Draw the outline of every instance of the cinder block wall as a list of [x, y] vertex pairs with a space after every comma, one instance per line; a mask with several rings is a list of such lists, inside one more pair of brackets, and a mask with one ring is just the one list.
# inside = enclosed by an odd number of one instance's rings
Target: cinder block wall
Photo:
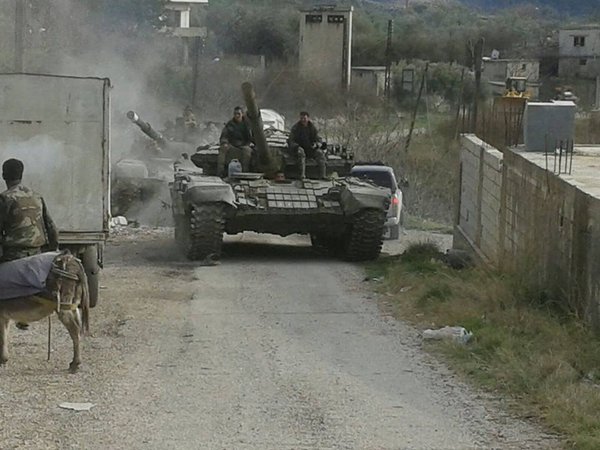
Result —
[[547, 171], [514, 152], [501, 153], [473, 135], [465, 135], [462, 139], [460, 173], [461, 181], [459, 207], [456, 219], [454, 247], [472, 250], [485, 261], [501, 269], [516, 271], [529, 281], [560, 297], [598, 329], [600, 329], [600, 228], [600, 199], [587, 194], [561, 178]]
[[500, 234], [500, 209], [502, 182], [503, 155], [473, 135], [466, 135], [462, 140], [462, 148], [460, 160], [460, 193], [459, 212], [457, 216], [457, 226], [455, 234], [455, 247], [462, 248], [476, 248], [482, 258], [491, 262], [496, 261], [498, 257]]

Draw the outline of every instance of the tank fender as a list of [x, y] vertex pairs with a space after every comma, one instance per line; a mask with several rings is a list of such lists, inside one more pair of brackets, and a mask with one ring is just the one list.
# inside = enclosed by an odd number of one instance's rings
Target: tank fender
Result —
[[377, 209], [387, 211], [389, 207], [391, 199], [391, 195], [387, 189], [382, 188], [374, 191], [373, 186], [362, 187], [364, 186], [346, 186], [341, 189], [340, 196], [341, 200], [340, 202], [345, 216], [351, 216], [363, 209]]
[[235, 208], [237, 208], [235, 201], [236, 200], [235, 195], [230, 185], [226, 183], [221, 184], [217, 184], [206, 186], [193, 186], [188, 188], [184, 194], [183, 199], [185, 203], [191, 203], [197, 205], [211, 203], [224, 203]]

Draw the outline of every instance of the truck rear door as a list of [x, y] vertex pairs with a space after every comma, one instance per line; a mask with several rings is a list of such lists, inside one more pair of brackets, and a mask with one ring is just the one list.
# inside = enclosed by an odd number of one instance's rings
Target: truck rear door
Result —
[[109, 79], [29, 74], [0, 74], [0, 159], [15, 158], [21, 159], [25, 163], [24, 184], [39, 192], [46, 200], [49, 210], [60, 231], [60, 240], [64, 243], [86, 243], [103, 241], [108, 234], [110, 206], [109, 201], [110, 163], [109, 134], [110, 114], [109, 95], [110, 83]]

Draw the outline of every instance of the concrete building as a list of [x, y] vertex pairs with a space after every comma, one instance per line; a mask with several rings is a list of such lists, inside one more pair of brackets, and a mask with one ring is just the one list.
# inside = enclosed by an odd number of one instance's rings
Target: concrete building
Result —
[[564, 78], [580, 78], [595, 79], [600, 76], [600, 25], [594, 26], [583, 26], [575, 28], [567, 28], [559, 30], [559, 77]]
[[355, 67], [352, 67], [351, 72], [352, 80], [351, 78], [352, 89], [355, 89], [363, 93], [371, 94], [375, 96], [380, 96], [384, 95], [385, 85], [385, 66], [359, 66]]
[[193, 5], [207, 5], [209, 0], [167, 0], [165, 4], [165, 12], [163, 16], [166, 25], [162, 30], [182, 39], [183, 46], [182, 59], [182, 64], [187, 65], [189, 61], [189, 56], [191, 44], [193, 39], [206, 38], [207, 32], [206, 27], [191, 26], [190, 17]]
[[531, 59], [495, 59], [485, 57], [483, 65], [483, 75], [490, 85], [494, 95], [502, 95], [505, 91], [505, 83], [507, 78], [512, 77], [523, 77], [527, 78], [528, 91], [531, 93], [532, 98], [538, 98], [539, 94], [539, 61]]
[[316, 79], [332, 86], [338, 86], [344, 89], [348, 89], [351, 77], [351, 61], [352, 21], [353, 7], [319, 6], [314, 8], [300, 11], [299, 66], [300, 74], [305, 77]]
[[596, 109], [600, 109], [600, 24], [561, 29], [559, 33], [559, 78], [576, 80], [577, 96], [587, 105], [594, 105]]

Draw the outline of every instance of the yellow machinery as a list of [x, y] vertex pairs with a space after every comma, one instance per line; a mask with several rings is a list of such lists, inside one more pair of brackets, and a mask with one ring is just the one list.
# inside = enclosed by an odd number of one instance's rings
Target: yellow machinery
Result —
[[523, 77], [508, 77], [506, 80], [506, 90], [502, 97], [509, 98], [520, 98], [529, 99], [531, 96], [530, 92], [527, 91], [527, 78]]
[[518, 110], [522, 109], [530, 98], [531, 94], [527, 89], [527, 78], [523, 77], [507, 77], [505, 84], [505, 90], [502, 96], [494, 98], [494, 107], [500, 107], [501, 109]]
[[522, 122], [526, 104], [531, 97], [531, 93], [527, 89], [527, 78], [523, 77], [507, 77], [505, 84], [505, 89], [502, 95], [494, 98], [492, 121], [495, 123], [494, 127], [498, 135], [499, 142], [502, 142], [506, 146], [512, 146], [517, 145], [522, 142]]

